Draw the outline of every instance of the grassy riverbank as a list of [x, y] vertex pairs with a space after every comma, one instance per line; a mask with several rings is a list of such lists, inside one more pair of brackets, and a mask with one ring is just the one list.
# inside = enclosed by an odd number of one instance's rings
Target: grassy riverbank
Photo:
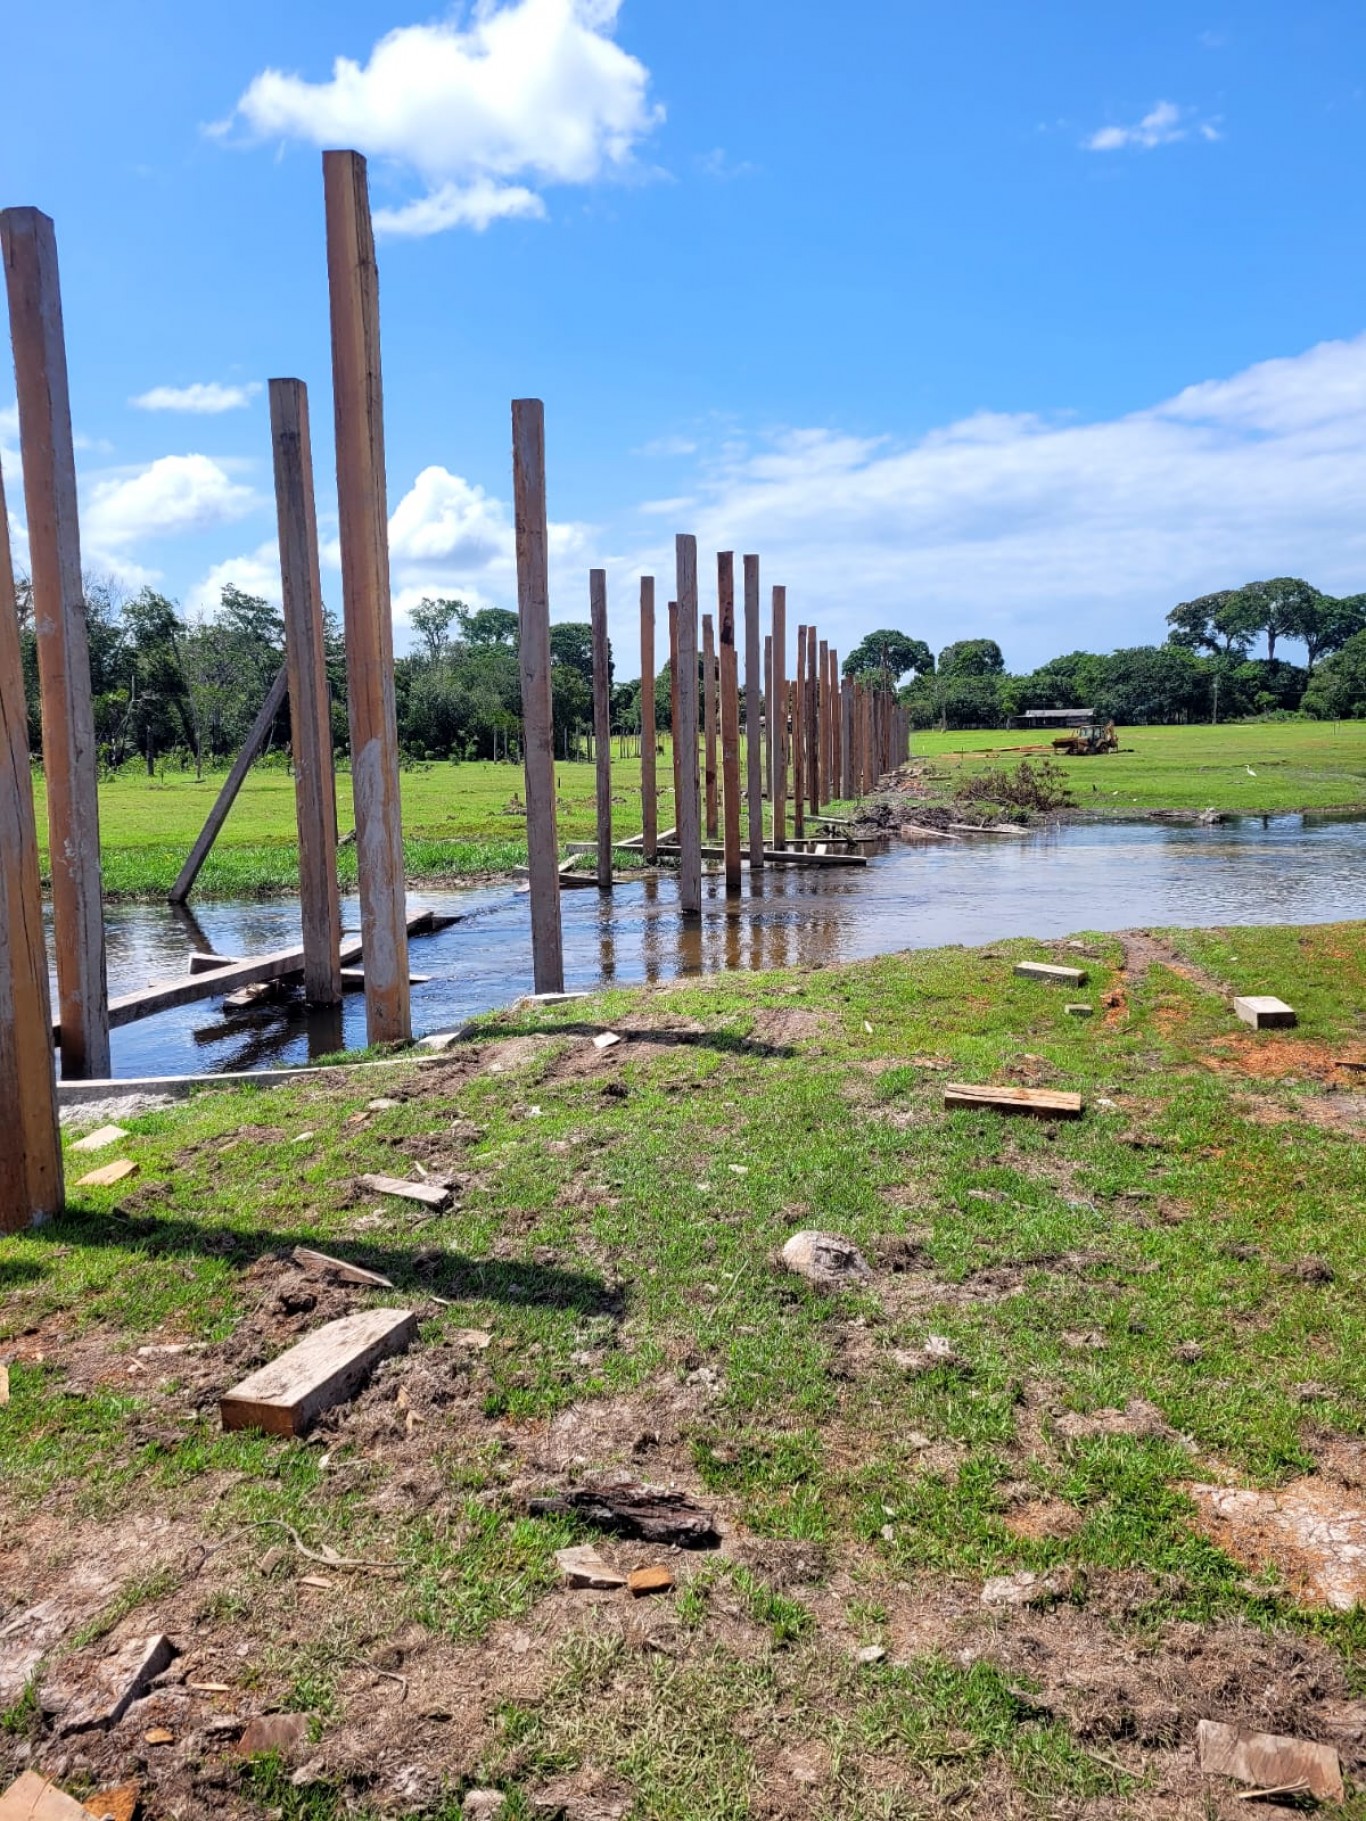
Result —
[[[640, 1821], [1093, 1814], [1151, 1817], [1233, 1813], [1224, 1784], [1208, 1795], [1194, 1765], [1195, 1722], [1206, 1716], [1329, 1741], [1366, 1777], [1364, 1615], [1324, 1605], [1309, 1551], [1233, 1550], [1192, 1486], [1306, 1487], [1323, 1515], [1366, 1506], [1366, 1231], [1363, 1227], [1366, 926], [1192, 932], [915, 953], [811, 973], [719, 976], [482, 1021], [446, 1061], [260, 1093], [215, 1094], [128, 1122], [140, 1175], [117, 1190], [74, 1191], [67, 1219], [5, 1245], [0, 1354], [10, 1358], [10, 1403], [0, 1414], [0, 1547], [6, 1618], [48, 1600], [47, 1663], [0, 1721], [0, 1764], [64, 1759], [68, 1784], [141, 1776], [155, 1815], [456, 1817], [465, 1787], [501, 1786], [517, 1818], [549, 1791]], [[235, 1379], [325, 1318], [379, 1299], [419, 1310], [421, 1342], [305, 1443], [220, 1434], [215, 1399]], [[552, 1551], [591, 1532], [526, 1513], [526, 1499], [609, 1468], [684, 1488], [719, 1514], [725, 1547], [684, 1555], [594, 1538], [618, 1565], [667, 1560], [678, 1587], [654, 1600], [560, 1590]], [[182, 1648], [177, 1681], [109, 1733], [56, 1742], [37, 1718], [41, 1688], [112, 1644], [165, 1629]], [[1086, 1117], [1056, 1125], [941, 1109], [947, 1079], [1077, 1088]], [[847, 1235], [874, 1264], [868, 1283], [820, 1294], [774, 1266], [774, 1250], [803, 1226]], [[285, 1763], [233, 1758], [231, 1723], [274, 1706], [306, 1714], [310, 1739]], [[360, 1173], [416, 1174], [416, 1165], [457, 1178], [459, 1210], [436, 1217], [360, 1190]], [[385, 1272], [393, 1294], [320, 1287], [285, 1262], [301, 1240]], [[1230, 1016], [1232, 991], [1276, 991], [1300, 1010], [1298, 1030], [1254, 1035]], [[1079, 992], [1015, 979], [1013, 959], [1064, 959], [1090, 971]], [[606, 1025], [629, 1039], [600, 1052], [590, 1038]], [[382, 1570], [327, 1566], [327, 1549]]]
[[[1366, 721], [1328, 725], [1297, 723], [1123, 730], [1121, 754], [1062, 763], [1080, 811], [1120, 815], [1166, 808], [1256, 813], [1302, 809], [1366, 809], [1366, 726]], [[475, 763], [422, 765], [402, 775], [407, 870], [413, 882], [454, 883], [506, 872], [526, 862], [521, 770], [513, 764]], [[222, 774], [173, 773], [151, 781], [130, 771], [101, 786], [101, 825], [106, 893], [112, 899], [162, 899], [172, 885], [222, 783]], [[283, 770], [258, 768], [249, 776], [195, 888], [200, 897], [286, 894], [298, 889], [292, 782]], [[933, 789], [947, 793], [963, 774], [996, 763], [1016, 765], [1022, 734], [916, 734], [913, 753], [929, 759], [939, 775]], [[594, 838], [594, 773], [591, 764], [558, 766], [561, 840]], [[614, 834], [623, 839], [640, 830], [640, 761], [614, 761]], [[674, 820], [668, 752], [658, 760], [661, 828]], [[339, 827], [350, 829], [349, 777], [339, 779]], [[355, 850], [342, 848], [338, 862], [343, 885], [355, 884]], [[47, 841], [41, 781], [37, 803], [40, 840]]]

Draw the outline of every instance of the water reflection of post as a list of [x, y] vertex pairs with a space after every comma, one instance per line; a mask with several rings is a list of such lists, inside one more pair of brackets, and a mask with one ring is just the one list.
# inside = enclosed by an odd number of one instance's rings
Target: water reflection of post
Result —
[[641, 959], [645, 981], [652, 984], [658, 981], [664, 973], [660, 931], [660, 919], [655, 913], [662, 901], [661, 883], [657, 875], [651, 874], [643, 880], [643, 894], [644, 914], [642, 923]]
[[598, 940], [600, 977], [605, 981], [613, 980], [616, 974], [615, 911], [612, 896], [603, 895], [598, 900]]
[[170, 899], [167, 906], [186, 937], [190, 952], [209, 954], [215, 953], [213, 944], [203, 930], [190, 906], [186, 903]]
[[724, 966], [727, 971], [738, 971], [742, 964], [741, 948], [743, 911], [740, 903], [731, 900], [726, 902], [723, 917]]
[[309, 1062], [315, 1062], [328, 1055], [334, 1055], [345, 1047], [344, 1032], [344, 1013], [341, 1003], [326, 1005], [321, 1004], [309, 1007], [306, 1013], [306, 1025]]

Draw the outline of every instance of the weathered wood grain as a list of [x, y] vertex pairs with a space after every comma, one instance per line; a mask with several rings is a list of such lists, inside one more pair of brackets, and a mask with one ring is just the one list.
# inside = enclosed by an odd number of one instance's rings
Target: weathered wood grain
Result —
[[698, 591], [696, 538], [690, 534], [676, 535], [676, 580], [678, 604], [678, 719], [675, 736], [679, 757], [679, 786], [675, 812], [679, 851], [679, 905], [685, 918], [701, 915], [701, 842], [698, 764], [698, 672], [697, 649]]
[[610, 655], [607, 622], [606, 571], [594, 568], [590, 573], [590, 616], [592, 644], [596, 835], [596, 877], [599, 890], [610, 890], [613, 882], [610, 693]]
[[944, 1105], [946, 1109], [981, 1109], [1051, 1118], [1081, 1118], [1083, 1111], [1081, 1094], [1031, 1088], [950, 1083], [944, 1088]]
[[640, 578], [641, 701], [641, 744], [642, 854], [646, 864], [654, 865], [658, 838], [657, 757], [657, 739], [655, 695], [655, 587], [653, 575]]
[[324, 1325], [232, 1389], [219, 1402], [223, 1430], [259, 1429], [271, 1435], [301, 1435], [322, 1412], [352, 1397], [381, 1359], [406, 1351], [417, 1337], [418, 1319], [412, 1311], [383, 1308], [360, 1311]]

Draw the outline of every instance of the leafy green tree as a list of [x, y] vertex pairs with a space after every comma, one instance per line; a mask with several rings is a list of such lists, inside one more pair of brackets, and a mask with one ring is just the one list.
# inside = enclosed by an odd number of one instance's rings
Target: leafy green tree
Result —
[[449, 629], [461, 614], [468, 611], [459, 600], [424, 597], [412, 610], [410, 618], [413, 626], [424, 642], [428, 659], [432, 662], [439, 660], [443, 654]]
[[894, 687], [909, 671], [923, 677], [934, 670], [934, 660], [926, 643], [890, 628], [868, 634], [843, 661], [842, 674], [848, 678], [883, 675]]
[[1174, 629], [1169, 636], [1170, 644], [1223, 657], [1244, 657], [1257, 633], [1263, 630], [1261, 604], [1254, 598], [1244, 598], [1241, 590], [1222, 590], [1180, 604], [1167, 615], [1168, 624]]
[[592, 626], [584, 623], [562, 622], [550, 626], [550, 644], [552, 667], [559, 667], [574, 671], [591, 690], [593, 678]]
[[473, 649], [483, 649], [497, 647], [516, 651], [518, 641], [519, 625], [518, 615], [513, 611], [491, 607], [472, 611], [458, 603], [458, 614], [463, 641]]
[[1324, 659], [1312, 673], [1301, 704], [1303, 711], [1317, 719], [1361, 718], [1366, 715], [1366, 628], [1350, 635], [1339, 649]]
[[1000, 647], [993, 639], [978, 638], [953, 642], [940, 653], [938, 667], [939, 675], [956, 678], [996, 676], [1005, 672], [1005, 662]]

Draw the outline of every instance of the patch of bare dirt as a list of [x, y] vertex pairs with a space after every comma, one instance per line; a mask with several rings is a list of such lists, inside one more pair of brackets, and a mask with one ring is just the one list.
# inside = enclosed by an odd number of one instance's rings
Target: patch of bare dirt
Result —
[[1366, 1504], [1319, 1477], [1306, 1477], [1270, 1491], [1196, 1483], [1187, 1489], [1198, 1507], [1200, 1529], [1228, 1554], [1256, 1569], [1272, 1568], [1305, 1604], [1348, 1610], [1366, 1599]]
[[1206, 1067], [1218, 1073], [1232, 1073], [1258, 1080], [1298, 1080], [1318, 1082], [1330, 1087], [1350, 1090], [1366, 1087], [1366, 1046], [1347, 1042], [1328, 1043], [1287, 1032], [1246, 1033], [1219, 1038], [1209, 1044], [1202, 1058]]

